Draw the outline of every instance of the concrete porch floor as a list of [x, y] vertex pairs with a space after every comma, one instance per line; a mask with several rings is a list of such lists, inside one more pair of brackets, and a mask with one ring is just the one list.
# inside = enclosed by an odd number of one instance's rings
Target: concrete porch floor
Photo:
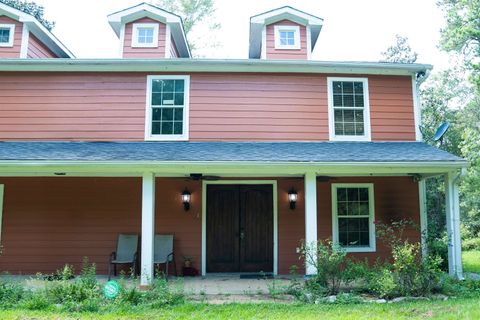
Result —
[[[210, 275], [204, 277], [171, 277], [167, 280], [173, 288], [181, 289], [185, 294], [190, 296], [215, 295], [265, 295], [269, 293], [270, 289], [274, 287], [279, 288], [288, 286], [293, 278], [292, 276], [280, 276], [270, 279], [240, 279], [240, 275], [234, 274]], [[15, 282], [22, 285], [26, 288], [37, 290], [43, 288], [48, 281], [42, 277], [31, 275], [1, 275], [0, 280]], [[139, 286], [139, 280], [135, 279], [126, 279], [125, 281], [127, 286]], [[100, 275], [96, 277], [101, 287], [109, 280], [107, 276]], [[121, 277], [112, 277], [112, 280], [119, 280]], [[303, 277], [295, 277], [300, 281], [304, 281]]]

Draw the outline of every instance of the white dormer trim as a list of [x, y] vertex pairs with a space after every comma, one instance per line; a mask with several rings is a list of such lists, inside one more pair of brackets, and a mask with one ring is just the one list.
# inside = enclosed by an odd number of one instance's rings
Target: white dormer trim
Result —
[[8, 29], [9, 31], [9, 41], [5, 43], [0, 43], [0, 47], [13, 47], [15, 34], [15, 24], [0, 24], [0, 28], [3, 29]]
[[171, 36], [171, 32], [170, 25], [167, 24], [166, 26], [166, 30], [165, 47], [165, 58], [171, 58], [172, 45]]
[[267, 38], [266, 33], [266, 26], [263, 26], [262, 33], [262, 38], [261, 55], [261, 59], [266, 59], [267, 54], [266, 52], [267, 48], [266, 41]]
[[[274, 25], [275, 48], [275, 49], [290, 50], [296, 50], [301, 49], [300, 31], [300, 27], [298, 26], [286, 25]], [[289, 31], [289, 32], [293, 31], [294, 33], [294, 44], [292, 45], [282, 45], [280, 41], [280, 33], [283, 31]]]
[[28, 50], [30, 34], [28, 27], [26, 24], [24, 24], [22, 30], [22, 36], [21, 45], [20, 58], [27, 58], [28, 56]]
[[307, 60], [311, 60], [312, 51], [311, 34], [311, 30], [310, 26], [306, 26], [306, 35], [307, 53]]
[[[158, 46], [159, 28], [159, 23], [134, 23], [132, 26], [132, 36], [131, 47], [134, 48], [157, 48]], [[152, 43], [141, 43], [137, 40], [139, 40], [139, 29], [143, 29], [141, 28], [149, 29], [153, 29], [153, 36]]]
[[251, 19], [251, 23], [260, 24], [271, 24], [283, 20], [290, 20], [302, 25], [323, 25], [323, 19], [309, 14], [291, 7], [284, 7], [272, 10], [259, 15], [253, 16]]
[[122, 58], [123, 58], [124, 49], [125, 43], [125, 24], [121, 26], [120, 33], [119, 40], [120, 38], [119, 49], [119, 57]]

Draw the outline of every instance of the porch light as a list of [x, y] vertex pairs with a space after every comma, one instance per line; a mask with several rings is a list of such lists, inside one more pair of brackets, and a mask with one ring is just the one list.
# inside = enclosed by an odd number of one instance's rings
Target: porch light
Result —
[[295, 209], [298, 196], [297, 192], [293, 189], [291, 189], [288, 193], [288, 197], [290, 205], [290, 209]]
[[183, 201], [184, 210], [187, 211], [190, 209], [190, 205], [191, 193], [186, 189], [185, 189], [182, 194], [182, 203]]

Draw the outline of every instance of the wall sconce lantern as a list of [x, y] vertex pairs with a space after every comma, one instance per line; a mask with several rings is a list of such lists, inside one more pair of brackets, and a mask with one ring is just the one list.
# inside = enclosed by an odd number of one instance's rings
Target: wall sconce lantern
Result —
[[190, 209], [190, 204], [191, 194], [186, 188], [182, 193], [182, 199], [184, 210], [187, 211]]
[[291, 189], [288, 193], [288, 197], [290, 205], [290, 209], [295, 209], [298, 196], [297, 192], [293, 189]]

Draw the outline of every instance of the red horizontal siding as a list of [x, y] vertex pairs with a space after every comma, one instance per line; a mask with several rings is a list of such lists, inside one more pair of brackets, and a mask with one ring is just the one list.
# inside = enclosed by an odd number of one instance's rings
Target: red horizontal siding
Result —
[[[165, 58], [166, 34], [166, 25], [156, 20], [148, 18], [143, 18], [132, 22], [125, 25], [124, 41], [123, 48], [123, 58]], [[158, 46], [154, 48], [132, 48], [133, 28], [133, 23], [159, 23], [158, 36]]]
[[27, 57], [30, 58], [56, 58], [57, 56], [46, 46], [37, 38], [32, 34], [30, 32], [29, 37], [28, 44]]
[[15, 26], [14, 34], [13, 47], [0, 47], [0, 58], [20, 58], [22, 38], [23, 27], [23, 23], [12, 19], [6, 16], [0, 16], [0, 24], [14, 24]]
[[[266, 59], [294, 59], [305, 60], [308, 58], [307, 49], [307, 42], [306, 27], [298, 24], [294, 22], [287, 20], [283, 20], [266, 26]], [[280, 25], [299, 26], [300, 34], [300, 49], [275, 49], [275, 37], [274, 26], [276, 25]]]
[[[82, 73], [34, 73], [4, 73], [0, 79], [0, 98], [2, 102], [0, 113], [0, 140], [134, 140], [139, 141], [144, 140], [144, 131], [146, 96], [146, 73], [106, 73], [102, 74]], [[251, 141], [324, 141], [328, 139], [327, 75], [275, 74], [199, 74], [191, 74], [190, 107], [190, 140]], [[376, 141], [393, 140], [415, 140], [415, 133], [411, 81], [410, 77], [392, 76], [369, 76], [372, 140]]]

